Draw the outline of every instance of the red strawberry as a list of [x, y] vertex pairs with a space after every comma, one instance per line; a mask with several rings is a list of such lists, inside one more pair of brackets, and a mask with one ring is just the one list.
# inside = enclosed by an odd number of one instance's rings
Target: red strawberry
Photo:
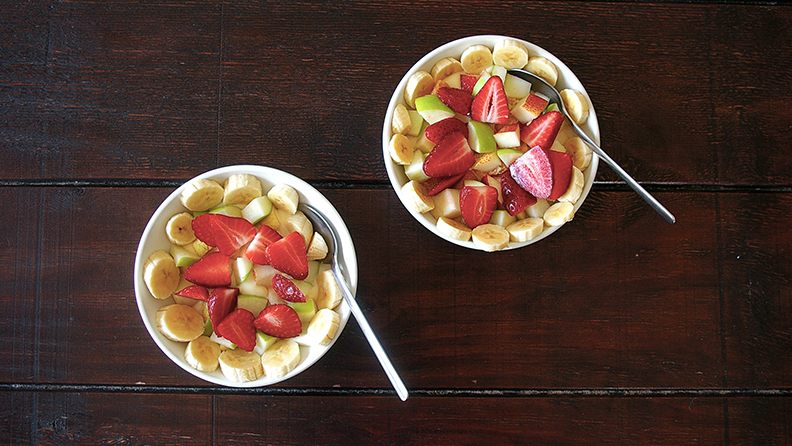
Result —
[[268, 335], [280, 338], [288, 338], [295, 337], [301, 334], [302, 330], [302, 324], [296, 311], [288, 305], [284, 304], [275, 304], [267, 307], [255, 318], [254, 324], [257, 329]]
[[198, 285], [190, 285], [175, 293], [176, 295], [193, 299], [204, 301], [208, 301], [209, 293], [206, 287]]
[[448, 135], [435, 146], [424, 161], [423, 167], [424, 173], [431, 177], [446, 177], [458, 175], [468, 170], [475, 163], [475, 157], [464, 134], [460, 132], [456, 132]]
[[447, 106], [457, 113], [464, 115], [469, 115], [473, 98], [471, 94], [460, 89], [449, 87], [442, 87], [438, 89], [437, 94], [441, 101]]
[[217, 246], [215, 238], [215, 231], [212, 225], [212, 222], [216, 214], [206, 213], [194, 218], [191, 223], [191, 226], [197, 238], [208, 245], [213, 247]]
[[471, 228], [484, 224], [489, 222], [496, 207], [498, 200], [498, 190], [490, 186], [464, 186], [460, 192], [460, 205], [462, 216], [466, 224]]
[[256, 230], [248, 220], [240, 217], [232, 217], [220, 214], [216, 214], [211, 222], [215, 232], [214, 236], [216, 244], [220, 252], [227, 255], [231, 255], [254, 238], [256, 234]]
[[550, 195], [553, 187], [553, 179], [552, 166], [549, 158], [546, 152], [539, 146], [535, 146], [524, 154], [515, 160], [509, 167], [511, 175], [517, 184], [535, 197], [547, 199]]
[[218, 335], [223, 336], [222, 332], [218, 330], [218, 326], [229, 313], [234, 310], [237, 304], [237, 297], [240, 291], [236, 288], [218, 287], [211, 291], [207, 304], [207, 308], [212, 325], [215, 331]]
[[449, 177], [441, 178], [433, 178], [426, 182], [432, 181], [432, 184], [426, 184], [429, 186], [427, 194], [429, 196], [434, 196], [446, 189], [446, 188], [451, 187], [463, 178], [467, 174], [463, 173], [458, 175]]
[[223, 318], [215, 328], [215, 332], [220, 336], [237, 345], [237, 347], [249, 352], [253, 351], [256, 345], [256, 327], [254, 324], [254, 316], [249, 310], [240, 308], [233, 311]]
[[230, 256], [218, 252], [213, 252], [207, 254], [186, 269], [184, 273], [185, 280], [194, 284], [210, 288], [225, 286], [230, 286], [231, 282], [231, 277]]
[[466, 92], [472, 95], [474, 87], [478, 80], [478, 76], [467, 74], [461, 74], [460, 77], [461, 89]]
[[516, 183], [509, 173], [506, 173], [500, 176], [501, 188], [505, 208], [508, 212], [513, 217], [536, 203], [537, 199]]
[[255, 263], [263, 265], [267, 264], [266, 253], [266, 248], [273, 243], [282, 238], [282, 237], [277, 231], [266, 225], [262, 225], [262, 226], [247, 248], [245, 254], [248, 259]]
[[435, 143], [439, 143], [444, 137], [451, 133], [458, 132], [462, 132], [467, 139], [468, 133], [468, 128], [467, 124], [454, 117], [450, 117], [436, 122], [428, 126], [425, 131], [426, 138]]
[[553, 181], [552, 190], [548, 198], [550, 200], [554, 200], [558, 198], [566, 192], [569, 186], [571, 180], [573, 163], [570, 155], [566, 153], [553, 150], [546, 151], [547, 152], [553, 171]]
[[532, 148], [539, 145], [543, 150], [548, 151], [551, 147], [556, 138], [561, 127], [564, 121], [564, 115], [557, 111], [550, 111], [541, 115], [532, 121], [521, 130], [521, 139], [527, 146]]
[[501, 124], [507, 123], [510, 115], [508, 100], [506, 96], [501, 78], [498, 76], [491, 76], [474, 98], [471, 107], [471, 118], [476, 121], [488, 123]]
[[273, 243], [266, 248], [267, 263], [277, 270], [286, 274], [298, 280], [302, 280], [306, 278], [308, 274], [308, 266], [305, 243], [301, 234], [295, 231], [283, 238]]
[[272, 282], [272, 288], [276, 293], [280, 297], [284, 300], [291, 302], [306, 302], [306, 298], [300, 289], [291, 280], [284, 276], [276, 273], [273, 277]]

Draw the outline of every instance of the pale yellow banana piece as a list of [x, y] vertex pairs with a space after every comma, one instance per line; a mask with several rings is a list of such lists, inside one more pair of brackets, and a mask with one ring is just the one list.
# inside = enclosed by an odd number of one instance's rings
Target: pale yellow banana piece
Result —
[[525, 67], [526, 70], [539, 76], [553, 86], [557, 83], [558, 77], [558, 71], [554, 64], [549, 60], [540, 56], [529, 57], [527, 65]]
[[222, 202], [224, 194], [223, 186], [216, 181], [209, 179], [199, 179], [188, 183], [183, 190], [180, 196], [181, 203], [190, 211], [205, 211], [213, 208]]
[[495, 44], [493, 49], [492, 56], [494, 64], [509, 69], [519, 69], [524, 67], [528, 63], [529, 57], [528, 50], [526, 46], [520, 42], [510, 39], [506, 39]]
[[180, 342], [188, 342], [201, 336], [204, 332], [205, 324], [202, 316], [191, 306], [180, 304], [171, 304], [162, 307], [158, 310], [155, 316], [156, 325], [161, 333], [167, 338], [173, 341]]
[[317, 309], [333, 309], [339, 305], [343, 299], [343, 295], [336, 280], [332, 270], [328, 269], [319, 273], [316, 278], [316, 285], [318, 288], [318, 294], [315, 302]]
[[303, 238], [306, 247], [309, 246], [312, 236], [313, 238], [314, 231], [312, 223], [302, 211], [297, 211], [290, 216], [285, 222], [281, 224], [279, 231], [283, 231], [285, 236], [293, 232], [299, 232]]
[[167, 251], [161, 250], [157, 250], [150, 255], [144, 263], [143, 270], [144, 281], [153, 297], [157, 299], [165, 299], [171, 296], [175, 292], [180, 281], [180, 271], [173, 258]]
[[224, 376], [228, 379], [235, 382], [247, 382], [256, 380], [264, 375], [264, 369], [262, 365], [262, 358], [256, 352], [248, 352], [240, 348], [224, 350], [218, 357], [220, 368]]
[[471, 234], [474, 245], [485, 251], [490, 252], [497, 251], [507, 247], [510, 239], [510, 235], [508, 231], [501, 226], [493, 224], [482, 224], [473, 229]]
[[293, 340], [289, 339], [283, 339], [278, 341], [268, 348], [261, 357], [260, 363], [263, 367], [264, 373], [268, 378], [278, 378], [284, 376], [294, 369], [300, 363], [301, 357], [299, 344]]
[[224, 205], [246, 205], [253, 199], [263, 195], [263, 191], [261, 183], [259, 179], [253, 175], [242, 173], [230, 175], [226, 180], [224, 184], [225, 191], [223, 199]]
[[571, 156], [574, 167], [575, 167], [582, 171], [587, 169], [591, 162], [593, 150], [579, 137], [576, 136], [569, 139], [564, 145], [565, 151]]
[[166, 224], [166, 235], [171, 243], [182, 246], [192, 244], [196, 239], [196, 238], [191, 225], [193, 218], [192, 214], [188, 212], [182, 212], [171, 217]]
[[510, 241], [523, 242], [531, 240], [541, 234], [544, 228], [544, 220], [540, 218], [525, 218], [514, 222], [507, 226], [506, 228], [510, 235]]
[[416, 72], [409, 78], [404, 90], [404, 98], [407, 105], [411, 108], [415, 109], [415, 99], [431, 93], [434, 87], [434, 79], [429, 72], [420, 70]]
[[186, 347], [184, 356], [187, 363], [192, 367], [201, 372], [210, 373], [214, 372], [219, 366], [219, 357], [221, 352], [220, 345], [214, 342], [208, 336], [201, 336], [189, 342]]
[[323, 236], [319, 232], [314, 232], [310, 242], [307, 249], [306, 254], [308, 260], [323, 260], [327, 256], [328, 252], [328, 246]]
[[467, 241], [471, 238], [472, 230], [463, 223], [458, 221], [441, 216], [437, 221], [437, 228], [440, 232], [453, 239], [464, 241]]
[[391, 157], [394, 162], [400, 165], [409, 165], [412, 160], [414, 151], [412, 141], [406, 136], [399, 133], [394, 133], [389, 142], [389, 152]]
[[585, 181], [583, 173], [577, 168], [573, 166], [573, 173], [567, 191], [558, 198], [557, 201], [562, 202], [568, 202], [574, 204], [576, 203], [582, 194]]
[[299, 193], [293, 187], [286, 184], [277, 184], [268, 191], [267, 196], [276, 208], [285, 211], [290, 214], [296, 214], [299, 203]]
[[430, 212], [434, 207], [434, 202], [433, 197], [427, 195], [424, 186], [420, 183], [412, 180], [401, 187], [401, 194], [407, 205], [418, 213]]
[[409, 112], [404, 104], [398, 103], [394, 109], [391, 127], [393, 133], [405, 135], [412, 129], [412, 119], [410, 116]]
[[559, 92], [566, 110], [574, 121], [579, 125], [584, 124], [587, 120], [589, 115], [590, 109], [588, 102], [582, 92], [570, 89], [565, 89]]
[[459, 60], [451, 57], [446, 57], [436, 62], [431, 71], [431, 74], [435, 82], [442, 80], [454, 73], [463, 71], [463, 67]]
[[574, 205], [571, 203], [566, 201], [562, 202], [559, 201], [552, 205], [546, 210], [543, 218], [548, 226], [559, 226], [573, 219], [574, 215]]
[[487, 46], [481, 45], [472, 45], [463, 52], [460, 58], [460, 62], [465, 73], [478, 75], [485, 69], [493, 65], [493, 55], [491, 50]]
[[332, 341], [336, 334], [340, 325], [341, 319], [340, 314], [330, 309], [324, 308], [317, 311], [311, 320], [306, 331], [305, 337], [301, 337], [302, 341], [307, 345], [317, 345], [326, 346]]

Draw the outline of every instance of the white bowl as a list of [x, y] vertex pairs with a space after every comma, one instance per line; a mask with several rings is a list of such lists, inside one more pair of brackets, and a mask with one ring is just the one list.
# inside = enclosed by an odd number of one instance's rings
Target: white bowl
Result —
[[[440, 238], [463, 247], [480, 250], [472, 241], [462, 241], [448, 237], [437, 229], [436, 220], [430, 213], [418, 213], [406, 204], [400, 193], [402, 186], [409, 181], [404, 172], [404, 168], [391, 160], [388, 146], [392, 135], [391, 124], [395, 107], [400, 103], [405, 104], [403, 92], [410, 77], [419, 70], [430, 72], [436, 62], [446, 57], [452, 57], [459, 59], [464, 50], [473, 45], [484, 45], [492, 49], [496, 43], [505, 39], [517, 40], [525, 45], [529, 51], [529, 56], [542, 56], [554, 63], [558, 70], [559, 75], [556, 87], [559, 91], [565, 88], [570, 88], [583, 93], [590, 105], [590, 112], [587, 122], [580, 127], [598, 144], [600, 135], [596, 113], [586, 90], [571, 70], [555, 56], [542, 48], [523, 40], [512, 37], [496, 35], [481, 35], [462, 38], [445, 44], [433, 50], [422, 58], [404, 75], [393, 94], [386, 113], [383, 128], [383, 154], [388, 175], [391, 183], [403, 204], [416, 220]], [[580, 208], [591, 189], [598, 167], [599, 157], [594, 153], [589, 167], [584, 171], [585, 185], [582, 193], [575, 205], [575, 213]], [[535, 243], [551, 235], [563, 226], [546, 227], [540, 235], [533, 239], [525, 242], [512, 242], [503, 250], [514, 249]]]
[[[170, 244], [165, 233], [166, 222], [174, 214], [186, 211], [178, 198], [189, 181], [172, 192], [157, 209], [149, 221], [141, 237], [135, 261], [134, 278], [136, 298], [140, 314], [149, 333], [156, 344], [173, 362], [192, 375], [215, 384], [232, 387], [261, 387], [277, 383], [293, 377], [304, 371], [317, 361], [331, 348], [342, 332], [350, 316], [349, 306], [343, 300], [335, 310], [341, 315], [341, 323], [333, 341], [328, 346], [300, 346], [302, 358], [298, 366], [284, 377], [272, 379], [264, 377], [257, 380], [243, 383], [228, 380], [219, 369], [212, 373], [200, 372], [189, 365], [184, 358], [185, 343], [174, 342], [164, 337], [156, 327], [155, 314], [160, 307], [174, 302], [172, 298], [161, 300], [155, 299], [150, 293], [143, 279], [143, 264], [151, 253], [159, 249], [169, 250]], [[261, 181], [263, 188], [267, 190], [277, 183], [284, 183], [292, 186], [299, 192], [300, 202], [312, 205], [324, 213], [339, 233], [341, 246], [341, 261], [350, 289], [354, 295], [356, 288], [358, 270], [354, 246], [346, 225], [331, 203], [317, 190], [302, 180], [290, 174], [273, 168], [249, 165], [240, 165], [220, 168], [199, 175], [193, 179], [207, 178], [216, 180], [221, 184], [230, 175], [238, 173], [246, 173], [254, 175]]]

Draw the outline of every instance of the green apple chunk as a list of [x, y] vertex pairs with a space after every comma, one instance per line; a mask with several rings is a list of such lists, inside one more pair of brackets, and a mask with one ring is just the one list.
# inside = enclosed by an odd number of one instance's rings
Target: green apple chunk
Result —
[[257, 329], [256, 336], [256, 345], [254, 350], [257, 354], [261, 355], [273, 344], [278, 341], [278, 338], [268, 335], [258, 330]]
[[423, 169], [423, 165], [426, 155], [425, 153], [420, 150], [415, 150], [413, 156], [412, 161], [408, 165], [404, 167], [405, 173], [408, 179], [418, 182], [423, 182], [429, 179], [428, 175], [426, 175]]
[[507, 166], [511, 165], [516, 159], [523, 155], [522, 151], [515, 149], [499, 149], [496, 153], [503, 163]]
[[508, 98], [524, 98], [530, 94], [532, 87], [531, 83], [521, 78], [507, 73], [504, 82], [504, 91]]
[[471, 94], [475, 97], [487, 81], [491, 76], [490, 71], [491, 73], [491, 68], [490, 68], [482, 72], [474, 86]]
[[249, 221], [252, 224], [256, 224], [268, 216], [272, 209], [272, 203], [267, 196], [260, 196], [250, 201], [242, 210], [242, 217]]
[[242, 217], [242, 210], [238, 207], [234, 205], [226, 205], [211, 210], [208, 212], [215, 214], [219, 214], [228, 216], [233, 217]]
[[174, 258], [177, 267], [187, 267], [191, 265], [201, 258], [200, 256], [192, 250], [186, 248], [178, 245], [171, 245], [170, 252], [171, 256]]
[[241, 282], [238, 286], [239, 292], [241, 294], [252, 295], [264, 297], [269, 295], [269, 290], [267, 287], [256, 282], [255, 278], [255, 274], [249, 274], [245, 281]]
[[315, 304], [313, 300], [306, 300], [306, 302], [291, 302], [287, 304], [292, 307], [298, 315], [304, 327], [306, 327], [314, 316], [316, 312], [316, 308]]
[[252, 271], [253, 267], [253, 262], [244, 256], [240, 256], [235, 259], [233, 266], [234, 273], [238, 283], [242, 283], [246, 281]]
[[419, 136], [423, 128], [424, 120], [422, 116], [415, 110], [408, 110], [408, 114], [411, 121], [411, 125], [410, 129], [407, 134], [410, 136]]
[[237, 308], [245, 309], [251, 312], [254, 316], [258, 316], [261, 311], [268, 306], [269, 302], [267, 298], [262, 296], [241, 294], [237, 298]]
[[486, 153], [495, 151], [497, 146], [492, 127], [488, 124], [475, 121], [468, 121], [468, 138], [469, 144], [472, 150], [479, 153]]
[[416, 109], [423, 119], [430, 124], [434, 123], [447, 118], [455, 116], [455, 112], [443, 103], [438, 96], [432, 94], [420, 97], [415, 100]]

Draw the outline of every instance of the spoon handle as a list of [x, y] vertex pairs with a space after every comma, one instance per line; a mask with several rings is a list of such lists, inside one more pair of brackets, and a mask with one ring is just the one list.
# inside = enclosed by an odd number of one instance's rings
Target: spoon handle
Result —
[[408, 397], [408, 392], [406, 388], [382, 347], [357, 302], [352, 296], [351, 292], [346, 282], [343, 278], [338, 269], [338, 264], [334, 263], [332, 270], [346, 301], [366, 338], [400, 399], [405, 402]]

